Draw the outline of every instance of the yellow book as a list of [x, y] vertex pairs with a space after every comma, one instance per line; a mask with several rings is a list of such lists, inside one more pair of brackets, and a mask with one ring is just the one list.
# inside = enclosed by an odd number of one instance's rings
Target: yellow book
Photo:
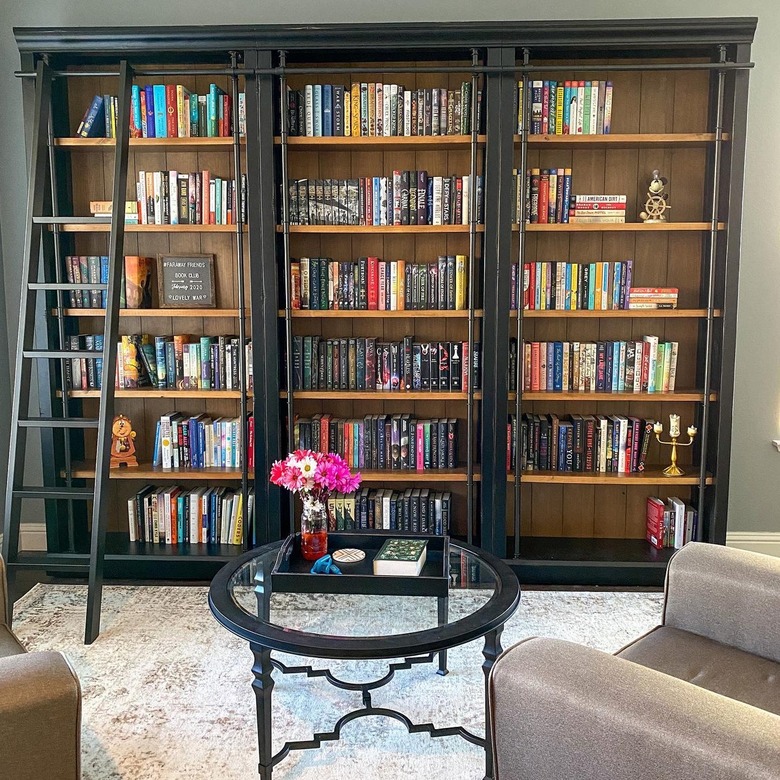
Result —
[[351, 134], [353, 137], [360, 136], [360, 83], [354, 82], [351, 86]]
[[176, 89], [177, 101], [177, 126], [178, 137], [186, 137], [190, 136], [190, 127], [189, 114], [185, 109], [185, 98], [189, 98], [191, 92], [181, 85], [177, 85]]
[[594, 308], [599, 311], [602, 307], [602, 296], [603, 274], [603, 262], [596, 262], [596, 274], [594, 294]]
[[397, 268], [397, 310], [405, 310], [405, 292], [406, 288], [405, 279], [405, 260], [399, 260], [396, 262]]
[[523, 82], [518, 80], [517, 87], [517, 107], [518, 105], [517, 124], [516, 129], [518, 133], [522, 131], [523, 125], [523, 113], [524, 109], [523, 100]]
[[344, 130], [344, 136], [348, 137], [352, 135], [351, 124], [351, 112], [352, 98], [350, 92], [345, 89], [344, 93], [343, 102]]
[[466, 265], [467, 261], [466, 255], [456, 255], [455, 262], [455, 310], [465, 310], [467, 304], [466, 300], [467, 288]]
[[234, 545], [239, 545], [243, 543], [243, 493], [239, 492], [235, 500], [237, 505], [233, 535], [230, 543]]
[[577, 308], [578, 276], [579, 263], [572, 263], [571, 276], [571, 296], [569, 310], [576, 310]]
[[563, 135], [563, 120], [564, 86], [562, 82], [560, 82], [556, 90], [556, 104], [555, 125], [556, 135]]

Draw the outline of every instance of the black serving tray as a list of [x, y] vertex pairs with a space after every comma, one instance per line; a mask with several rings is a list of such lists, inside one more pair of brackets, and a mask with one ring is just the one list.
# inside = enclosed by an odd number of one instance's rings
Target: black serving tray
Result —
[[[444, 597], [448, 596], [449, 578], [449, 537], [391, 532], [328, 533], [328, 552], [343, 548], [355, 548], [363, 550], [367, 556], [363, 561], [353, 564], [337, 564], [343, 574], [310, 574], [313, 562], [302, 558], [299, 534], [288, 536], [281, 548], [271, 574], [273, 592], [427, 596]], [[373, 560], [381, 547], [388, 538], [424, 538], [428, 541], [425, 565], [418, 576], [379, 576], [373, 574]]]

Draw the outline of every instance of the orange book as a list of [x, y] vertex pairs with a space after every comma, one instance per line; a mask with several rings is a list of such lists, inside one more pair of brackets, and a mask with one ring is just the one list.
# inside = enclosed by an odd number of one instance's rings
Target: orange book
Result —
[[405, 295], [406, 291], [405, 278], [405, 260], [397, 260], [397, 310], [405, 310]]
[[150, 308], [152, 304], [152, 296], [151, 287], [153, 258], [137, 256], [124, 256], [124, 299], [126, 308], [135, 309]]

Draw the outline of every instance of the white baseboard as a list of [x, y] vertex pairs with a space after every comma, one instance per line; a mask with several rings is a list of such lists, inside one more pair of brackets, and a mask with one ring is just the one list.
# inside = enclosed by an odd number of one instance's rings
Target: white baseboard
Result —
[[45, 525], [38, 523], [24, 523], [20, 529], [20, 540], [19, 549], [27, 551], [43, 551], [47, 550]]
[[780, 557], [780, 532], [738, 532], [727, 532], [726, 544], [731, 547]]

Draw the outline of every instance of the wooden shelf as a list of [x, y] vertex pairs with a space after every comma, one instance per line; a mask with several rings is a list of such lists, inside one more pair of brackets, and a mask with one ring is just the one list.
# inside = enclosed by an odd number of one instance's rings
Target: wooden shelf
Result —
[[[448, 319], [452, 318], [467, 319], [470, 313], [466, 310], [341, 310], [309, 310], [295, 309], [291, 311], [292, 318], [309, 319], [331, 318], [338, 319], [344, 319], [367, 318], [378, 319], [443, 318]], [[474, 313], [475, 317], [479, 318], [483, 317], [483, 309], [476, 309]], [[285, 315], [285, 309], [280, 309], [277, 314], [282, 319]]]
[[[606, 565], [624, 567], [643, 566], [664, 569], [675, 550], [671, 548], [657, 549], [643, 539], [522, 536], [520, 542], [520, 557], [507, 560], [510, 564], [551, 567], [570, 567], [580, 569], [584, 567], [597, 567]], [[507, 550], [514, 550], [514, 538], [508, 540]]]
[[[675, 477], [668, 477], [662, 473], [663, 466], [648, 466], [647, 471], [628, 474], [604, 473], [583, 473], [544, 471], [531, 471], [521, 473], [521, 483], [547, 484], [554, 483], [608, 485], [631, 485], [635, 484], [658, 485], [699, 485], [699, 477], [696, 467], [687, 466], [688, 473]], [[715, 483], [712, 475], [708, 474], [706, 481], [707, 486]], [[514, 482], [514, 474], [510, 472], [507, 476], [507, 481]]]
[[[134, 151], [185, 150], [195, 150], [230, 149], [233, 145], [233, 137], [187, 137], [183, 138], [131, 138], [129, 142], [129, 148]], [[67, 137], [54, 138], [54, 143], [56, 147], [87, 151], [113, 150], [115, 146], [115, 139], [99, 137], [95, 138]], [[240, 140], [241, 145], [246, 145], [243, 136]]]
[[[560, 318], [613, 319], [644, 319], [648, 318], [665, 319], [700, 318], [707, 318], [707, 309], [631, 309], [629, 310], [523, 310], [523, 319], [556, 319]], [[717, 309], [713, 311], [716, 318], [722, 316], [721, 310]], [[517, 318], [517, 310], [510, 310], [510, 317]]]
[[233, 559], [244, 551], [243, 545], [235, 545], [212, 543], [205, 544], [184, 542], [175, 544], [157, 544], [149, 542], [131, 542], [127, 533], [112, 532], [107, 534], [106, 547], [106, 561], [125, 560], [141, 561], [154, 560], [175, 563], [179, 562], [190, 563], [197, 561], [212, 561], [216, 563], [226, 562]]
[[[420, 234], [431, 233], [435, 234], [460, 233], [469, 233], [470, 225], [393, 225], [383, 226], [351, 225], [290, 225], [289, 229], [290, 233], [339, 234]], [[484, 232], [484, 224], [475, 226], [476, 232]], [[277, 225], [277, 232], [281, 233], [285, 230], [282, 225]]]
[[[163, 469], [159, 467], [155, 467], [148, 463], [140, 463], [138, 467], [117, 468], [111, 469], [109, 473], [111, 479], [137, 480], [162, 480], [185, 481], [214, 480], [240, 480], [242, 476], [241, 469], [214, 468], [194, 469]], [[95, 462], [80, 462], [73, 464], [73, 477], [81, 479], [95, 479]], [[255, 475], [250, 470], [248, 478], [253, 479]], [[65, 473], [62, 469], [59, 476], [65, 478]]]
[[[232, 233], [236, 233], [236, 225], [198, 224], [184, 224], [172, 225], [126, 224], [124, 229], [126, 233]], [[105, 224], [99, 223], [64, 223], [58, 225], [60, 232], [71, 233], [109, 233], [111, 229], [111, 222], [106, 220]], [[243, 231], [247, 231], [248, 227], [244, 226]]]
[[[529, 147], [542, 147], [549, 146], [575, 148], [629, 148], [639, 146], [663, 147], [668, 146], [688, 146], [705, 147], [715, 142], [716, 138], [715, 133], [685, 133], [657, 134], [643, 133], [641, 134], [603, 134], [581, 135], [549, 135], [529, 134], [528, 141]], [[521, 139], [520, 135], [515, 135], [515, 143], [520, 143]], [[723, 139], [729, 140], [728, 134], [724, 134]]]
[[[373, 400], [424, 401], [460, 401], [467, 400], [469, 394], [465, 392], [401, 391], [329, 391], [325, 390], [303, 391], [296, 391], [292, 394], [294, 398], [300, 400]], [[481, 391], [475, 391], [472, 397], [476, 400], [481, 400], [482, 396]], [[280, 391], [280, 398], [287, 398], [287, 391]]]
[[[170, 309], [119, 309], [119, 317], [160, 318], [170, 317], [175, 318], [231, 318], [235, 319], [239, 317], [239, 309], [208, 309], [204, 308]], [[83, 317], [105, 317], [105, 309], [99, 308], [63, 308], [64, 316]], [[56, 317], [56, 309], [52, 309], [52, 315]], [[248, 310], [245, 316], [251, 316]]]
[[[603, 392], [584, 392], [528, 391], [522, 393], [522, 400], [527, 401], [542, 401], [555, 402], [578, 401], [627, 401], [663, 403], [688, 402], [700, 402], [704, 400], [704, 393], [695, 391], [679, 391], [663, 393]], [[710, 393], [710, 400], [717, 401], [717, 393]], [[509, 400], [516, 400], [516, 393], [509, 393]]]
[[[241, 392], [237, 390], [185, 390], [143, 388], [139, 389], [115, 389], [115, 398], [139, 398], [144, 399], [167, 398], [216, 399], [241, 399]], [[100, 398], [100, 390], [90, 389], [92, 390], [70, 390], [68, 395], [72, 398]], [[57, 395], [61, 397], [62, 391], [57, 390]], [[247, 396], [252, 397], [251, 391]]]
[[[650, 224], [639, 222], [627, 222], [625, 223], [565, 223], [543, 224], [526, 224], [526, 232], [676, 232], [685, 231], [694, 232], [705, 232], [710, 230], [710, 222], [680, 222], [654, 223]], [[716, 225], [718, 230], [725, 230], [725, 223], [720, 222]], [[513, 232], [519, 232], [519, 226], [515, 223], [512, 227]]]
[[[403, 136], [333, 137], [287, 136], [287, 146], [293, 148], [319, 151], [330, 150], [342, 151], [370, 149], [375, 150], [387, 150], [466, 149], [471, 146], [471, 135], [450, 135], [448, 136]], [[478, 135], [476, 140], [478, 145], [484, 145], [486, 141], [486, 135]], [[275, 144], [281, 144], [281, 136], [275, 136]]]

